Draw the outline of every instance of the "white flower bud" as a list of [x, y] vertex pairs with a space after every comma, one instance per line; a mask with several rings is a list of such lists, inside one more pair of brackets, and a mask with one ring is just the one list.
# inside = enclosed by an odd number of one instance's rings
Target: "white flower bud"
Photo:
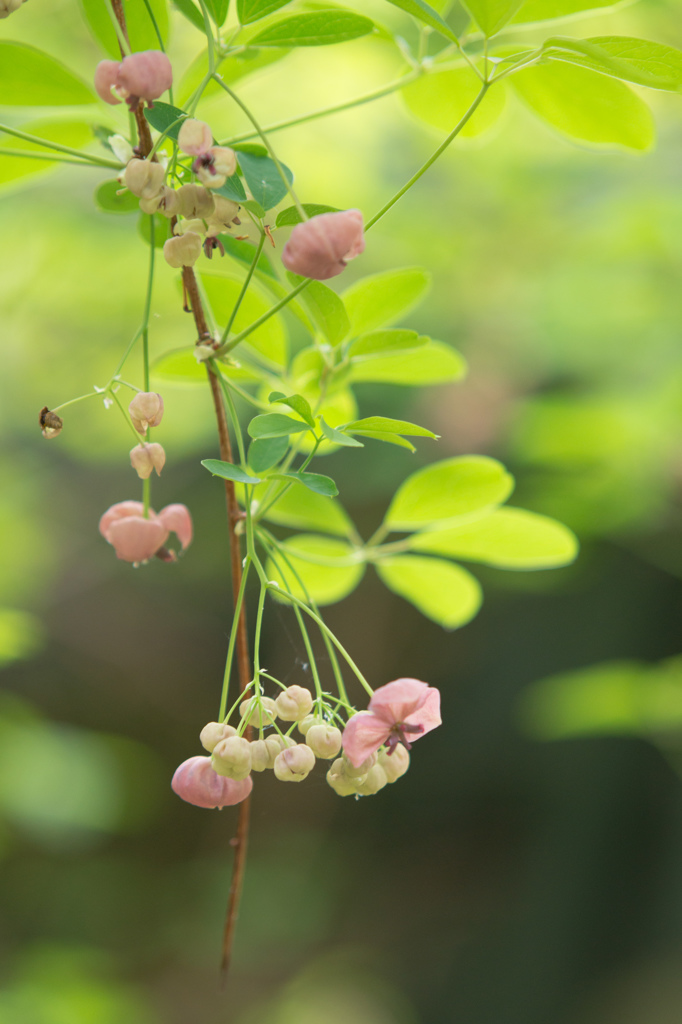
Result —
[[340, 751], [342, 746], [342, 733], [337, 727], [320, 724], [310, 726], [306, 735], [306, 743], [311, 749], [317, 758], [329, 759], [336, 758]]
[[311, 749], [304, 744], [297, 744], [282, 751], [277, 756], [274, 763], [274, 774], [281, 781], [299, 782], [306, 778], [315, 765], [315, 757]]
[[273, 768], [276, 758], [280, 753], [282, 748], [277, 744], [269, 743], [267, 739], [251, 741], [251, 762], [253, 771], [261, 772]]
[[164, 183], [165, 173], [164, 168], [158, 163], [147, 160], [133, 159], [127, 165], [124, 176], [125, 184], [134, 195], [144, 199], [150, 199], [159, 193]]
[[377, 763], [377, 755], [373, 752], [358, 768], [354, 767], [346, 757], [343, 757], [344, 769], [345, 773], [351, 778], [357, 779], [367, 774]]
[[324, 720], [317, 715], [313, 714], [310, 714], [297, 723], [297, 729], [302, 735], [306, 736], [309, 729], [314, 725], [322, 725], [326, 724]]
[[249, 775], [251, 768], [251, 755], [250, 744], [245, 738], [237, 736], [231, 736], [220, 741], [213, 750], [211, 763], [214, 770], [217, 774], [239, 781], [244, 779]]
[[216, 722], [210, 722], [201, 730], [200, 737], [200, 741], [203, 747], [211, 754], [219, 742], [231, 736], [237, 736], [237, 731], [234, 727], [227, 724]]
[[241, 207], [237, 203], [218, 195], [215, 196], [215, 209], [209, 220], [207, 235], [214, 236], [229, 228], [238, 215]]
[[387, 782], [392, 783], [406, 773], [410, 764], [410, 756], [409, 752], [402, 744], [398, 744], [390, 755], [384, 750], [380, 751], [378, 755], [378, 763], [383, 769], [387, 777]]
[[183, 153], [194, 156], [199, 156], [211, 148], [213, 140], [211, 129], [207, 123], [193, 118], [187, 118], [181, 125], [178, 135], [178, 146]]
[[191, 232], [201, 235], [204, 235], [206, 231], [206, 226], [203, 219], [196, 218], [192, 219], [184, 219], [176, 224], [174, 228], [174, 235], [181, 236]]
[[202, 245], [200, 236], [194, 232], [190, 232], [184, 235], [171, 238], [164, 243], [163, 251], [164, 257], [171, 267], [178, 269], [184, 266], [193, 266], [201, 254]]
[[380, 790], [387, 785], [388, 780], [384, 770], [378, 763], [370, 769], [365, 778], [361, 783], [356, 780], [357, 786], [357, 791], [360, 795], [367, 796], [376, 794]]
[[149, 199], [140, 199], [140, 208], [144, 213], [151, 214], [156, 212], [169, 218], [175, 215], [178, 211], [177, 192], [173, 189], [164, 185], [161, 189], [158, 194]]
[[215, 207], [214, 198], [210, 192], [200, 186], [192, 184], [187, 184], [180, 187], [176, 193], [178, 201], [178, 212], [188, 219], [195, 218], [208, 218], [213, 214]]
[[272, 724], [277, 716], [277, 712], [275, 702], [272, 698], [264, 697], [259, 698], [254, 696], [240, 704], [240, 713], [241, 717], [247, 719], [247, 723], [257, 728], [261, 728]]
[[109, 136], [108, 141], [109, 145], [115, 156], [119, 159], [122, 164], [127, 165], [133, 157], [133, 149], [129, 141], [119, 134]]
[[356, 795], [359, 782], [364, 781], [364, 775], [361, 779], [351, 778], [345, 773], [345, 763], [342, 758], [338, 758], [332, 765], [327, 773], [326, 778], [329, 785], [340, 796]]
[[313, 704], [312, 694], [307, 689], [294, 685], [281, 692], [275, 701], [279, 718], [287, 722], [299, 721], [305, 718], [311, 711]]

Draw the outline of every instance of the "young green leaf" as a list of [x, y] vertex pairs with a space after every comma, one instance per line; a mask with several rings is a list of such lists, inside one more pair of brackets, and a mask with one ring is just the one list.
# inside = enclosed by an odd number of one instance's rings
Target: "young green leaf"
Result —
[[431, 274], [420, 266], [389, 271], [365, 277], [348, 288], [342, 295], [354, 334], [359, 334], [389, 325], [402, 318], [422, 300], [431, 285]]
[[264, 472], [280, 462], [288, 450], [289, 446], [288, 434], [279, 437], [256, 439], [250, 442], [247, 459], [250, 467], [257, 473]]
[[[481, 81], [471, 67], [465, 65], [458, 68], [440, 71], [434, 70], [410, 83], [401, 90], [401, 96], [411, 113], [438, 130], [448, 133], [469, 108], [480, 91]], [[506, 92], [505, 83], [499, 83], [494, 89], [490, 89], [482, 103], [460, 133], [461, 137], [468, 138], [475, 137], [486, 131], [498, 121], [506, 106]]]
[[172, 5], [189, 21], [200, 31], [203, 33], [205, 32], [205, 24], [202, 12], [192, 0], [171, 0]]
[[[276, 368], [284, 367], [287, 361], [287, 339], [281, 318], [275, 315], [271, 317], [256, 330], [251, 333], [235, 352], [237, 359], [241, 359], [242, 351], [248, 352], [250, 347]], [[242, 289], [243, 278], [235, 275], [203, 273], [201, 279], [211, 308], [218, 324], [223, 326], [227, 324]], [[233, 324], [233, 331], [237, 333], [245, 329], [272, 307], [272, 303], [262, 292], [261, 288], [252, 283], [242, 302]]]
[[450, 630], [463, 626], [475, 616], [482, 603], [482, 593], [479, 582], [464, 569], [439, 559], [405, 555], [376, 561], [375, 567], [379, 576], [388, 588], [414, 605], [420, 612], [446, 629]]
[[645, 103], [624, 83], [587, 69], [566, 64], [553, 63], [543, 66], [529, 67], [511, 76], [510, 81], [523, 99], [538, 116], [560, 132], [570, 138], [590, 143], [616, 145], [635, 150], [648, 150], [653, 145], [655, 133], [652, 115]]
[[238, 466], [232, 463], [214, 459], [201, 460], [201, 464], [214, 476], [217, 476], [230, 481], [254, 485], [259, 484], [261, 480], [248, 474]]
[[[242, 151], [238, 152], [238, 160], [246, 182], [254, 200], [266, 211], [277, 205], [287, 193], [287, 189], [274, 162], [267, 156]], [[293, 174], [289, 168], [282, 164], [282, 168], [286, 177], [291, 185], [293, 179]]]
[[416, 349], [425, 346], [429, 339], [425, 336], [419, 336], [416, 331], [404, 329], [393, 329], [389, 328], [366, 333], [353, 342], [349, 349], [349, 356], [354, 361], [359, 361], [370, 358], [389, 355], [399, 352]]
[[485, 36], [489, 38], [501, 30], [511, 19], [521, 7], [523, 0], [461, 0], [469, 11]]
[[[284, 480], [278, 485], [280, 495], [268, 508], [264, 516], [266, 520], [292, 529], [303, 530], [314, 530], [320, 533], [351, 538], [354, 534], [354, 528], [349, 516], [338, 501], [314, 492], [297, 482], [290, 484]], [[260, 501], [268, 484], [263, 484], [254, 494], [255, 500]]]
[[90, 104], [96, 102], [96, 97], [86, 84], [59, 61], [35, 47], [19, 42], [1, 40], [0, 45], [0, 95], [4, 106], [57, 106]]
[[247, 25], [263, 18], [288, 5], [292, 0], [237, 0], [237, 11], [239, 20], [242, 25]]
[[302, 396], [298, 394], [287, 396], [280, 392], [272, 392], [268, 399], [270, 403], [282, 403], [287, 405], [291, 408], [311, 427], [315, 428], [315, 420], [310, 406], [307, 400]]
[[[331, 345], [335, 346], [347, 335], [350, 329], [349, 319], [342, 299], [330, 288], [321, 282], [317, 281], [311, 281], [301, 295], [301, 301], [307, 309], [315, 324]], [[305, 279], [288, 272], [287, 276], [294, 287]]]
[[[238, 239], [226, 233], [219, 236], [227, 255], [231, 257], [244, 267], [250, 267], [253, 261], [254, 253], [254, 247], [251, 242]], [[280, 284], [270, 261], [263, 252], [258, 260], [256, 274], [264, 275], [275, 283]], [[284, 291], [277, 296], [281, 297]]]
[[229, 0], [205, 0], [208, 11], [216, 26], [221, 27], [226, 20], [229, 8]]
[[325, 421], [323, 417], [320, 417], [320, 424], [323, 435], [331, 443], [349, 447], [365, 447], [362, 443], [347, 435], [340, 430], [330, 427]]
[[354, 382], [375, 382], [416, 387], [441, 384], [461, 379], [466, 374], [466, 364], [462, 356], [449, 346], [441, 342], [424, 339], [427, 343], [422, 347], [412, 351], [398, 351], [392, 354], [371, 359], [351, 360], [350, 380]]
[[597, 11], [614, 6], [614, 0], [526, 0], [512, 20], [512, 24], [527, 24], [542, 23], [550, 20], [571, 18], [583, 12]]
[[[125, 0], [125, 14], [128, 38], [133, 52], [155, 49], [159, 50], [159, 40], [145, 0]], [[100, 0], [80, 0], [86, 19], [95, 38], [110, 57], [120, 61], [121, 54], [116, 33], [106, 4]], [[165, 45], [168, 39], [169, 22], [166, 0], [147, 0]]]
[[[295, 225], [301, 223], [302, 218], [296, 206], [292, 206], [286, 208], [278, 213], [276, 218], [275, 225], [278, 228]], [[302, 204], [304, 210], [308, 217], [312, 217], [329, 212], [339, 212], [338, 208], [320, 204]]]
[[239, 176], [235, 174], [226, 180], [225, 184], [219, 188], [212, 190], [214, 193], [239, 203], [245, 202], [247, 197], [245, 189]]
[[274, 476], [299, 483], [315, 493], [329, 497], [334, 497], [338, 495], [338, 489], [333, 479], [325, 475], [315, 473], [290, 471], [292, 472], [273, 474]]
[[[270, 580], [278, 580], [284, 589], [288, 589], [301, 600], [310, 598], [320, 605], [332, 604], [344, 598], [357, 587], [365, 571], [365, 564], [348, 544], [340, 540], [308, 534], [303, 534], [286, 540], [282, 545], [292, 566], [290, 568], [279, 554], [276, 561], [283, 572], [281, 576], [271, 559], [266, 564], [266, 574]], [[299, 583], [297, 575], [303, 584]], [[278, 595], [273, 591], [273, 597]]]
[[388, 433], [409, 436], [422, 436], [436, 439], [440, 436], [427, 429], [409, 422], [380, 416], [372, 416], [346, 424], [343, 428], [349, 433]]
[[249, 435], [253, 438], [269, 438], [282, 436], [309, 430], [308, 425], [292, 417], [277, 413], [258, 415], [252, 419], [247, 428]]
[[398, 434], [382, 431], [357, 431], [358, 436], [360, 436], [386, 443], [392, 444], [399, 447], [404, 448], [412, 452], [416, 452], [416, 447], [410, 442]]
[[124, 214], [139, 213], [139, 198], [123, 187], [117, 179], [101, 182], [95, 191], [94, 197], [95, 203], [99, 209], [109, 213]]
[[153, 106], [144, 108], [145, 118], [153, 128], [161, 133], [165, 131], [168, 138], [177, 141], [182, 122], [189, 115], [181, 109], [168, 103], [156, 100]]
[[682, 52], [669, 46], [630, 37], [605, 36], [588, 39], [574, 39], [562, 37], [555, 37], [545, 40], [542, 48], [545, 60], [562, 61], [587, 68], [596, 72], [654, 89], [678, 91], [682, 85]]
[[412, 535], [408, 544], [412, 550], [485, 563], [503, 569], [530, 570], [550, 568], [570, 564], [578, 554], [578, 542], [573, 532], [556, 520], [521, 509], [504, 507], [466, 523], [443, 530], [429, 531]]
[[[12, 182], [50, 171], [60, 165], [50, 160], [38, 160], [27, 157], [6, 155], [3, 151], [5, 147], [30, 153], [37, 152], [48, 155], [50, 151], [35, 143], [4, 134], [0, 151], [0, 184]], [[21, 124], [22, 129], [29, 134], [75, 148], [85, 147], [92, 142], [93, 134], [91, 125], [85, 122], [72, 120], [67, 121], [57, 120], [48, 117]]]
[[492, 458], [480, 456], [463, 456], [440, 461], [415, 472], [398, 489], [385, 518], [385, 524], [393, 530], [410, 530], [433, 526], [441, 520], [450, 520], [486, 510], [504, 502], [513, 489], [514, 481], [503, 465]]
[[[198, 362], [195, 356], [195, 347], [169, 351], [153, 364], [153, 376], [177, 384], [200, 384], [205, 387], [206, 383], [206, 368], [202, 363]], [[241, 356], [239, 364], [218, 362], [217, 366], [222, 374], [228, 378], [242, 383], [251, 384], [263, 382], [267, 375], [254, 366], [246, 367]]]
[[423, 23], [435, 29], [453, 42], [457, 42], [457, 38], [453, 31], [436, 10], [424, 0], [388, 0], [389, 3], [411, 15]]
[[313, 13], [296, 15], [282, 20], [270, 26], [250, 40], [253, 46], [295, 47], [300, 46], [318, 46], [334, 44], [352, 40], [364, 36], [373, 30], [374, 24], [370, 19], [352, 12], [341, 10], [337, 8]]

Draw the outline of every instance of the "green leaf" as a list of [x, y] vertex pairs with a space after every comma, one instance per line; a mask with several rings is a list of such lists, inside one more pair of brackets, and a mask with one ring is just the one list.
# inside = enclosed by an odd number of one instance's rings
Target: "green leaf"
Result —
[[206, 5], [211, 17], [217, 26], [221, 27], [226, 20], [229, 8], [229, 0], [206, 0]]
[[351, 344], [349, 351], [349, 356], [354, 362], [366, 359], [389, 355], [407, 350], [412, 350], [423, 347], [430, 340], [425, 336], [419, 336], [416, 331], [405, 329], [389, 329], [367, 332]]
[[370, 33], [374, 27], [373, 22], [369, 19], [351, 12], [338, 9], [331, 9], [314, 13], [297, 15], [280, 21], [270, 26], [250, 40], [253, 46], [295, 47], [300, 46], [318, 46], [334, 44], [352, 40]]
[[[264, 518], [271, 522], [294, 529], [313, 530], [323, 533], [346, 537], [352, 536], [354, 531], [352, 522], [339, 502], [335, 500], [312, 491], [297, 482], [289, 486], [283, 481], [279, 487], [279, 491], [283, 492], [266, 512]], [[261, 500], [269, 484], [263, 484], [254, 495], [257, 501]]]
[[549, 568], [569, 564], [578, 554], [578, 542], [573, 532], [556, 520], [521, 509], [504, 507], [500, 508], [473, 521], [446, 529], [414, 534], [408, 543], [412, 550], [485, 563], [503, 569], [529, 570]]
[[[280, 60], [291, 51], [284, 49], [259, 49], [248, 47], [244, 50], [233, 54], [219, 62], [217, 69], [223, 81], [229, 85]], [[176, 95], [180, 103], [186, 103], [203, 80], [208, 71], [208, 60], [207, 51], [203, 50], [190, 65], [183, 76], [177, 88]], [[214, 80], [209, 82], [203, 94], [204, 99], [219, 94], [224, 95], [224, 89]]]
[[[125, 0], [125, 14], [128, 34], [133, 52], [154, 49], [159, 50], [159, 40], [144, 0]], [[107, 4], [101, 0], [80, 0], [85, 17], [94, 36], [108, 55], [117, 60], [121, 59], [117, 36], [110, 16], [107, 10]], [[165, 46], [167, 41], [169, 24], [166, 0], [148, 0]]]
[[542, 23], [551, 20], [569, 18], [586, 13], [598, 13], [604, 9], [620, 6], [617, 0], [578, 0], [526, 0], [513, 19], [514, 24]]
[[320, 417], [320, 424], [322, 432], [327, 440], [338, 445], [350, 447], [365, 447], [362, 443], [348, 436], [341, 431], [331, 427], [326, 423], [323, 417]]
[[117, 179], [101, 182], [94, 194], [95, 203], [99, 209], [109, 213], [122, 214], [139, 213], [139, 198], [123, 187]]
[[309, 430], [308, 425], [298, 420], [283, 414], [274, 413], [260, 415], [253, 418], [248, 425], [248, 433], [253, 438], [271, 438]]
[[415, 446], [398, 434], [382, 431], [357, 431], [357, 435], [371, 439], [386, 443], [392, 444], [399, 447], [404, 448], [412, 452], [416, 451]]
[[205, 467], [213, 476], [217, 476], [230, 481], [255, 485], [261, 482], [260, 478], [251, 476], [238, 466], [232, 463], [214, 459], [201, 460], [201, 465]]
[[242, 204], [247, 198], [245, 189], [239, 176], [236, 174], [227, 179], [224, 185], [217, 189], [212, 190], [214, 193]]
[[422, 300], [431, 285], [431, 274], [420, 266], [389, 271], [365, 277], [351, 286], [342, 295], [354, 334], [364, 333], [390, 324], [402, 318]]
[[[241, 151], [238, 155], [238, 160], [247, 185], [253, 197], [261, 206], [265, 210], [269, 210], [278, 204], [288, 192], [275, 163], [267, 156], [263, 156]], [[283, 171], [290, 184], [293, 180], [293, 174], [289, 168], [281, 164]]]
[[560, 37], [549, 38], [543, 43], [542, 50], [546, 60], [562, 61], [587, 68], [596, 72], [651, 88], [678, 92], [682, 84], [682, 51], [657, 43], [630, 37], [605, 36], [588, 39], [575, 39]]
[[[318, 281], [311, 281], [300, 296], [301, 301], [308, 311], [315, 325], [331, 345], [335, 346], [347, 335], [350, 329], [350, 322], [342, 299], [329, 287]], [[287, 277], [295, 287], [305, 279], [288, 272]]]
[[648, 150], [653, 144], [655, 135], [652, 115], [646, 104], [623, 83], [584, 68], [555, 63], [550, 65], [529, 67], [512, 76], [510, 80], [521, 97], [536, 114], [560, 132], [570, 138], [595, 144], [616, 145], [635, 150]]
[[0, 95], [4, 106], [56, 106], [89, 104], [96, 102], [96, 97], [87, 85], [64, 65], [51, 56], [32, 46], [18, 42], [2, 40], [0, 44]]
[[177, 141], [182, 121], [189, 116], [185, 111], [173, 105], [156, 100], [152, 107], [145, 107], [144, 112], [145, 118], [154, 129], [161, 133], [166, 132], [168, 138]]
[[418, 387], [445, 383], [461, 379], [466, 374], [466, 363], [460, 354], [442, 342], [425, 339], [426, 344], [418, 349], [371, 359], [352, 360], [350, 378], [351, 382], [375, 382]]
[[[409, 84], [401, 90], [402, 97], [409, 110], [423, 121], [443, 132], [450, 132], [469, 108], [480, 91], [481, 86], [480, 79], [468, 65], [454, 69], [441, 71], [435, 70]], [[498, 121], [506, 106], [506, 89], [502, 83], [502, 87], [497, 86], [489, 91], [484, 100], [460, 133], [460, 137], [475, 137], [486, 131]]]
[[[287, 340], [281, 318], [277, 315], [273, 315], [242, 342], [236, 352], [238, 360], [243, 347], [246, 353], [253, 350], [275, 367], [279, 368], [287, 364]], [[227, 325], [242, 288], [243, 278], [235, 275], [223, 275], [203, 273], [201, 279], [210, 305], [217, 323], [223, 326]], [[259, 285], [252, 283], [240, 306], [232, 329], [235, 334], [249, 327], [254, 321], [271, 308], [272, 302], [263, 295]]]
[[438, 435], [427, 429], [409, 422], [380, 416], [372, 416], [346, 424], [344, 428], [348, 433], [387, 433], [410, 436], [422, 436], [437, 439]]
[[490, 37], [494, 35], [509, 22], [522, 5], [523, 0], [462, 0], [464, 6], [469, 10], [479, 27], [486, 37]]
[[[13, 136], [3, 135], [0, 149], [0, 186], [52, 170], [61, 165], [50, 160], [38, 160], [27, 157], [3, 155], [2, 151], [3, 147], [30, 152], [49, 153], [43, 146]], [[21, 129], [32, 135], [75, 148], [84, 147], [93, 141], [92, 126], [85, 122], [71, 120], [65, 121], [46, 118], [21, 124]]]
[[[286, 208], [278, 213], [275, 224], [277, 228], [289, 226], [294, 226], [302, 221], [301, 217], [297, 207], [292, 206]], [[312, 217], [329, 212], [340, 212], [337, 208], [325, 205], [307, 203], [309, 204], [301, 204], [308, 217]]]
[[279, 437], [256, 439], [251, 441], [248, 452], [248, 463], [255, 472], [264, 472], [280, 462], [288, 450], [289, 446], [288, 436], [284, 435]]
[[[207, 379], [205, 366], [195, 358], [195, 347], [173, 350], [160, 357], [153, 365], [153, 374], [155, 378], [159, 378], [173, 384], [186, 385], [200, 384], [205, 387]], [[221, 361], [216, 364], [222, 374], [230, 379], [250, 384], [256, 383], [262, 380], [263, 376], [255, 367], [245, 368], [242, 364], [232, 363], [226, 364]]]
[[[219, 237], [227, 254], [243, 266], [250, 267], [252, 263], [255, 252], [254, 246], [251, 242], [237, 239], [228, 234], [221, 234]], [[279, 284], [271, 263], [265, 254], [260, 255], [257, 265], [257, 273], [264, 275], [274, 283]]]
[[387, 559], [383, 559], [375, 563], [377, 573], [388, 588], [414, 605], [421, 613], [446, 629], [452, 630], [469, 622], [477, 614], [482, 602], [482, 594], [479, 582], [464, 569], [439, 559], [406, 555]]
[[170, 0], [174, 7], [201, 32], [205, 34], [205, 24], [202, 12], [192, 0]]
[[333, 479], [325, 475], [300, 471], [302, 472], [293, 472], [273, 474], [277, 477], [297, 482], [314, 492], [329, 497], [334, 497], [338, 495], [338, 489]]
[[504, 502], [513, 489], [514, 481], [503, 465], [494, 459], [481, 456], [463, 456], [437, 462], [413, 473], [398, 489], [385, 518], [385, 523], [393, 530], [412, 530], [430, 526], [441, 520], [450, 520], [486, 510]]
[[[153, 214], [154, 230], [154, 248], [161, 249], [167, 240], [172, 237], [171, 233], [170, 222], [167, 217], [157, 214]], [[138, 220], [138, 232], [148, 245], [151, 241], [151, 227], [152, 215], [141, 213]]]
[[447, 23], [434, 8], [423, 0], [388, 0], [389, 3], [411, 15], [423, 23], [435, 29], [452, 41], [457, 42], [457, 37]]
[[315, 427], [315, 420], [309, 403], [303, 396], [296, 394], [290, 396], [286, 396], [280, 392], [272, 392], [268, 399], [270, 403], [282, 403], [287, 405], [300, 415], [300, 417], [313, 428]]
[[252, 23], [269, 15], [289, 4], [292, 0], [237, 0], [237, 11], [240, 23], [244, 25]]
[[281, 576], [270, 559], [266, 564], [266, 572], [269, 579], [278, 581], [284, 589], [288, 589], [301, 600], [313, 599], [319, 605], [332, 604], [344, 598], [357, 587], [365, 571], [365, 565], [353, 548], [340, 540], [308, 534], [292, 537], [282, 544], [293, 568], [286, 565], [280, 554], [276, 558], [282, 570]]

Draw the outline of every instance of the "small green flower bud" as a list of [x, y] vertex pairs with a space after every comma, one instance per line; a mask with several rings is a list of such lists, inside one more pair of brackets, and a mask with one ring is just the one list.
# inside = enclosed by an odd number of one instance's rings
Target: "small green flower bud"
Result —
[[357, 785], [357, 791], [360, 795], [367, 796], [376, 794], [380, 790], [387, 785], [388, 780], [384, 770], [379, 764], [375, 764], [369, 771], [363, 782]]
[[384, 750], [380, 751], [378, 755], [378, 763], [383, 769], [387, 777], [387, 782], [392, 783], [406, 773], [410, 764], [410, 755], [408, 750], [403, 745], [398, 744], [390, 755]]
[[164, 257], [169, 265], [176, 269], [186, 266], [193, 266], [201, 254], [202, 248], [201, 238], [196, 232], [189, 232], [185, 235], [172, 237], [164, 243], [163, 250]]
[[306, 736], [310, 728], [314, 725], [322, 725], [326, 724], [322, 718], [314, 714], [310, 714], [297, 723], [297, 729], [302, 735]]
[[261, 772], [273, 768], [276, 758], [281, 752], [281, 747], [277, 744], [269, 742], [273, 737], [266, 739], [252, 741], [250, 745], [251, 749], [251, 762], [253, 771]]
[[310, 714], [313, 704], [312, 694], [307, 689], [294, 685], [281, 692], [275, 701], [279, 718], [287, 722], [300, 721]]
[[274, 774], [281, 781], [299, 782], [306, 778], [315, 765], [315, 757], [311, 749], [306, 744], [296, 744], [278, 753], [274, 763]]
[[338, 728], [331, 726], [320, 724], [314, 724], [308, 730], [306, 736], [306, 743], [312, 750], [317, 758], [331, 759], [336, 758], [341, 749], [342, 743], [342, 733]]
[[209, 218], [215, 210], [214, 198], [205, 188], [192, 184], [187, 184], [180, 187], [176, 192], [179, 208], [178, 212], [188, 219], [197, 218]]
[[229, 737], [237, 735], [237, 730], [232, 726], [227, 724], [216, 722], [210, 722], [201, 730], [200, 737], [200, 741], [205, 750], [211, 754], [219, 742]]
[[257, 728], [261, 728], [272, 724], [277, 716], [277, 712], [275, 702], [272, 698], [264, 697], [258, 698], [254, 696], [240, 704], [240, 713], [241, 717], [247, 719], [247, 723]]
[[251, 769], [251, 755], [250, 744], [245, 738], [237, 736], [230, 736], [217, 744], [212, 753], [212, 767], [217, 774], [239, 781], [246, 778], [249, 774]]
[[367, 774], [377, 763], [377, 755], [373, 752], [359, 767], [354, 767], [348, 759], [344, 755], [343, 760], [345, 773], [352, 778], [358, 778]]
[[124, 175], [124, 180], [127, 187], [133, 194], [143, 199], [151, 199], [159, 193], [164, 183], [165, 171], [161, 164], [147, 160], [133, 159], [128, 163]]

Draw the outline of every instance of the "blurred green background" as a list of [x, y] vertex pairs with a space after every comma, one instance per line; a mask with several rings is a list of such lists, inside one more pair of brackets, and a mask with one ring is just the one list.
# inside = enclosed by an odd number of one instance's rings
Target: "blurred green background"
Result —
[[[677, 757], [682, 717], [681, 618], [682, 362], [680, 352], [682, 244], [682, 105], [676, 95], [649, 93], [660, 137], [654, 151], [638, 154], [574, 146], [548, 131], [514, 98], [487, 136], [459, 142], [369, 236], [366, 254], [343, 277], [420, 263], [434, 271], [434, 289], [406, 324], [459, 347], [471, 365], [464, 383], [424, 391], [360, 385], [361, 413], [401, 414], [441, 433], [437, 456], [426, 441], [415, 455], [379, 446], [334, 457], [341, 494], [366, 536], [377, 526], [395, 486], [422, 462], [467, 451], [504, 460], [519, 481], [512, 503], [560, 518], [579, 533], [583, 553], [572, 568], [532, 574], [477, 569], [487, 595], [474, 623], [448, 635], [369, 577], [348, 601], [329, 609], [329, 620], [376, 686], [403, 674], [425, 679], [442, 690], [444, 726], [417, 747], [409, 775], [372, 799], [340, 800], [318, 772], [299, 788], [257, 779], [249, 868], [229, 991], [219, 992], [217, 966], [236, 810], [208, 813], [181, 803], [168, 788], [176, 764], [198, 751], [198, 731], [216, 713], [231, 611], [223, 493], [198, 462], [217, 455], [208, 392], [163, 386], [166, 414], [158, 435], [169, 457], [153, 503], [186, 502], [195, 518], [196, 541], [178, 565], [153, 564], [136, 571], [119, 561], [97, 533], [98, 516], [113, 502], [138, 497], [125, 425], [97, 399], [66, 409], [63, 435], [49, 444], [39, 435], [38, 412], [105, 383], [142, 315], [146, 252], [132, 217], [99, 213], [91, 197], [106, 171], [63, 168], [8, 182], [2, 171], [1, 307], [3, 328], [0, 613], [0, 876], [2, 972], [0, 1024], [193, 1024], [201, 1020], [262, 1024], [677, 1024], [682, 1016], [682, 805]], [[302, 200], [374, 212], [435, 148], [442, 134], [417, 121], [397, 96], [274, 136], [279, 155], [295, 170]], [[400, 62], [390, 44], [362, 41], [292, 55], [242, 83], [241, 94], [266, 124], [357, 95], [395, 77]], [[1, 24], [2, 37], [40, 45], [89, 79], [101, 55], [74, 0], [32, 0]], [[560, 27], [567, 35], [636, 34], [682, 47], [679, 2], [646, 2]], [[151, 339], [154, 355], [194, 340], [173, 272], [162, 264], [155, 287]], [[304, 652], [287, 609], [268, 613], [263, 664], [289, 684], [309, 682]], [[188, 66], [201, 36], [174, 13], [171, 53], [177, 70]], [[247, 128], [234, 109], [215, 97], [199, 109], [222, 137]], [[357, 0], [352, 6], [410, 34], [410, 23], [381, 0]], [[94, 123], [124, 124], [119, 108], [87, 110]], [[42, 112], [6, 108], [7, 122], [24, 124]], [[140, 382], [139, 358], [126, 371]]]

